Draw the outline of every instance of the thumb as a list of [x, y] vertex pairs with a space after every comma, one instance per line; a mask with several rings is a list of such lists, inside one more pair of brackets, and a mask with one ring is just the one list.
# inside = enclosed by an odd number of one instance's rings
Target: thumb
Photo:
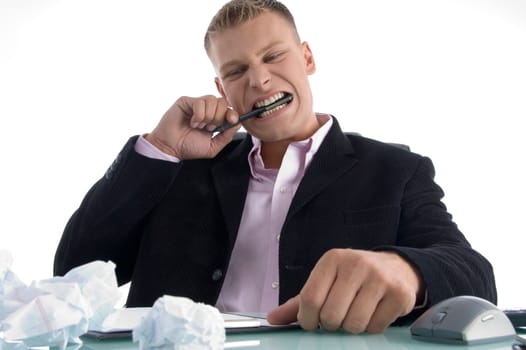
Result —
[[241, 124], [238, 124], [216, 135], [211, 139], [212, 147], [216, 152], [218, 152], [222, 149], [230, 142], [231, 142], [237, 131], [241, 128]]
[[299, 309], [299, 294], [289, 300], [283, 304], [272, 310], [267, 314], [267, 320], [270, 324], [279, 325], [284, 325], [292, 323], [297, 321], [298, 319], [297, 317]]

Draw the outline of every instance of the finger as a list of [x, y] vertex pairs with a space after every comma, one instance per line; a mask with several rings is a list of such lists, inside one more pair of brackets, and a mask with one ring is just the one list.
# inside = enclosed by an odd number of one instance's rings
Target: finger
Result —
[[370, 333], [381, 333], [400, 316], [402, 316], [402, 314], [399, 301], [394, 299], [383, 299], [377, 306], [371, 318], [367, 327], [367, 331]]
[[215, 124], [219, 125], [223, 123], [227, 114], [229, 110], [227, 102], [224, 98], [218, 98], [217, 100], [216, 107], [212, 122], [217, 123]]
[[239, 114], [235, 110], [229, 109], [228, 108], [226, 115], [226, 121], [231, 124], [234, 125], [238, 123], [239, 121]]
[[413, 310], [415, 299], [410, 288], [404, 288], [399, 284], [395, 286], [387, 287], [382, 298], [378, 304], [371, 318], [367, 327], [367, 331], [371, 333], [378, 333], [384, 330], [399, 317], [406, 315]]
[[298, 320], [303, 329], [312, 330], [317, 329], [320, 321], [319, 316], [324, 303], [335, 280], [337, 268], [337, 256], [329, 251], [323, 255], [315, 266], [300, 293]]
[[[214, 124], [210, 124], [207, 128], [208, 132], [212, 132], [217, 129], [218, 126], [222, 126], [227, 123], [233, 126], [237, 125], [239, 121], [239, 116], [237, 112], [225, 106], [225, 110], [215, 118]], [[231, 126], [226, 127], [230, 129]]]
[[271, 324], [280, 325], [284, 325], [292, 323], [297, 321], [298, 317], [297, 317], [299, 309], [299, 296], [295, 296], [283, 304], [272, 310], [268, 313], [267, 317], [267, 321]]
[[377, 308], [378, 303], [380, 302], [384, 293], [381, 285], [369, 284], [367, 285], [363, 285], [356, 295], [342, 324], [344, 330], [355, 334], [364, 332], [369, 324], [371, 318]]
[[211, 145], [213, 152], [216, 152], [220, 150], [231, 141], [236, 133], [241, 127], [241, 125], [240, 124], [232, 127], [228, 129], [223, 132], [219, 133], [213, 137], [212, 137], [211, 141]]
[[192, 99], [191, 107], [192, 111], [192, 116], [190, 121], [191, 123], [191, 127], [195, 128], [199, 128], [203, 122], [205, 118], [206, 110], [206, 101], [202, 98], [195, 98], [197, 99]]
[[229, 112], [228, 104], [224, 98], [217, 98], [216, 101], [214, 113], [213, 117], [211, 119], [207, 118], [206, 121], [207, 122], [206, 127], [206, 131], [213, 132], [216, 128], [224, 123], [227, 116]]
[[[205, 105], [204, 116], [201, 122], [198, 127], [202, 129], [209, 125], [213, 124], [215, 118], [218, 113], [222, 113], [223, 118], [226, 110], [226, 104], [221, 104], [221, 100], [223, 100], [211, 95], [207, 95], [202, 97]], [[223, 107], [222, 112], [221, 107]]]
[[222, 124], [224, 119], [225, 119], [225, 115], [228, 109], [227, 103], [225, 99], [221, 97], [210, 96], [206, 96], [205, 100], [206, 102], [206, 107], [204, 123], [206, 123], [206, 128], [210, 131], [216, 128], [217, 126]]
[[218, 100], [215, 96], [211, 95], [206, 95], [196, 98], [187, 98], [190, 104], [190, 108], [192, 112], [191, 117], [191, 127], [196, 128], [202, 129], [206, 127], [214, 118], [217, 108]]
[[351, 268], [350, 270], [344, 269], [344, 273], [339, 272], [320, 313], [320, 323], [322, 327], [328, 331], [335, 331], [341, 328], [343, 322], [346, 317], [356, 295], [365, 277], [362, 269]]

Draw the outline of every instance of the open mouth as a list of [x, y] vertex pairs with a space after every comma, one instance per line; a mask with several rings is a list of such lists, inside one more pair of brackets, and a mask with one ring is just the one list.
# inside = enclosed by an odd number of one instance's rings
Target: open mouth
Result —
[[268, 98], [262, 101], [257, 102], [254, 106], [254, 110], [262, 110], [257, 116], [259, 118], [263, 118], [279, 110], [291, 102], [293, 98], [291, 94], [287, 93], [280, 92], [275, 95]]

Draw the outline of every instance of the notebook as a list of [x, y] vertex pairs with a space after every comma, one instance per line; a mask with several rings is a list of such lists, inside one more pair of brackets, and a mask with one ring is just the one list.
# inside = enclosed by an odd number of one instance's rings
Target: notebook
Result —
[[[133, 328], [140, 324], [142, 318], [147, 315], [151, 308], [147, 307], [139, 307], [135, 308], [124, 308], [116, 310], [108, 316], [100, 327], [94, 327], [89, 329], [86, 335], [100, 340], [104, 339], [127, 338], [131, 337]], [[252, 314], [248, 315], [228, 313], [222, 313], [226, 333], [236, 333], [254, 331], [259, 331], [284, 328], [298, 328], [297, 325], [278, 326], [270, 325], [266, 320], [263, 315]]]

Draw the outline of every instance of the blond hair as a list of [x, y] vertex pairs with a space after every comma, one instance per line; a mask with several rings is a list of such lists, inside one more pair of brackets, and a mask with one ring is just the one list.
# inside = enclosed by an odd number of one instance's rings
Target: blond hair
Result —
[[283, 17], [291, 25], [299, 40], [299, 35], [298, 35], [294, 17], [286, 6], [277, 0], [232, 0], [224, 4], [222, 7], [211, 20], [204, 38], [204, 46], [207, 53], [209, 53], [211, 36], [224, 30], [237, 26], [250, 20], [265, 12], [273, 12]]

